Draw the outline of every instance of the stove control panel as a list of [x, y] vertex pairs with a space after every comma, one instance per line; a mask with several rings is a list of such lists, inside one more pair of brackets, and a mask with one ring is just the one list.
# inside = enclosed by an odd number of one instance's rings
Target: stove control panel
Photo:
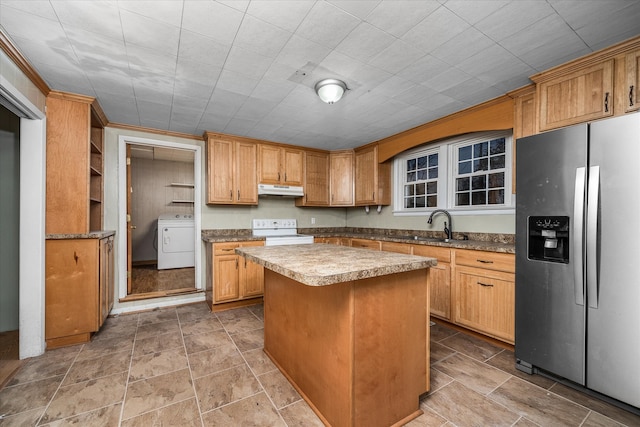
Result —
[[297, 229], [297, 219], [252, 219], [252, 225], [253, 230], [278, 229]]

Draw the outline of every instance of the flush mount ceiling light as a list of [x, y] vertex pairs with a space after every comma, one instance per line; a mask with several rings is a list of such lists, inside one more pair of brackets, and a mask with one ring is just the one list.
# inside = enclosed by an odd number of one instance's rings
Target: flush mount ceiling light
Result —
[[321, 100], [326, 103], [332, 104], [340, 100], [347, 88], [345, 83], [343, 81], [336, 79], [325, 79], [316, 83], [315, 90]]

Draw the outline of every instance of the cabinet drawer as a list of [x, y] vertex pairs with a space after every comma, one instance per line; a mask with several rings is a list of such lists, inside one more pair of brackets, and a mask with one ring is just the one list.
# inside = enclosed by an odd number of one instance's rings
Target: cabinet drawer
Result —
[[412, 249], [411, 245], [402, 243], [392, 242], [386, 242], [384, 240], [381, 244], [381, 250], [386, 251], [407, 254], [412, 254]]
[[230, 254], [235, 255], [235, 249], [241, 246], [239, 242], [228, 242], [226, 243], [217, 243], [213, 245], [214, 247], [214, 255], [228, 255]]
[[515, 256], [511, 254], [498, 253], [472, 250], [455, 250], [455, 261], [456, 265], [463, 265], [491, 270], [515, 273]]
[[380, 250], [380, 242], [375, 240], [359, 239], [351, 239], [351, 247], [364, 248], [375, 250]]
[[243, 247], [264, 246], [264, 241], [244, 241], [246, 242], [242, 242], [241, 241], [240, 246]]
[[413, 245], [413, 254], [418, 256], [431, 257], [436, 258], [438, 262], [450, 263], [451, 259], [451, 249], [442, 247], [422, 245]]

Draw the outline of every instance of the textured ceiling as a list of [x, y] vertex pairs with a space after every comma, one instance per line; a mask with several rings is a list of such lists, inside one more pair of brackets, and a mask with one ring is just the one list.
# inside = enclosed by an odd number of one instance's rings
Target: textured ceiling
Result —
[[[324, 149], [350, 148], [375, 141], [493, 98], [529, 83], [528, 76], [640, 34], [640, 1], [604, 0], [493, 1], [475, 0], [270, 1], [212, 0], [122, 1], [0, 0], [0, 25], [51, 88], [96, 97], [111, 122], [200, 135], [206, 130]], [[322, 103], [312, 88], [317, 81], [327, 77], [344, 79], [349, 89], [341, 101], [332, 105]]]

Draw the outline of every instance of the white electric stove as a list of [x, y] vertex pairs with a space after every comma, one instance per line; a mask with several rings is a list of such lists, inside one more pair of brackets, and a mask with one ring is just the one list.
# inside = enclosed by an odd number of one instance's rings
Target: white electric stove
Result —
[[265, 237], [265, 246], [287, 245], [300, 244], [310, 244], [314, 243], [314, 237], [310, 235], [297, 234], [297, 223], [296, 219], [253, 219], [252, 226], [252, 232], [255, 237]]

